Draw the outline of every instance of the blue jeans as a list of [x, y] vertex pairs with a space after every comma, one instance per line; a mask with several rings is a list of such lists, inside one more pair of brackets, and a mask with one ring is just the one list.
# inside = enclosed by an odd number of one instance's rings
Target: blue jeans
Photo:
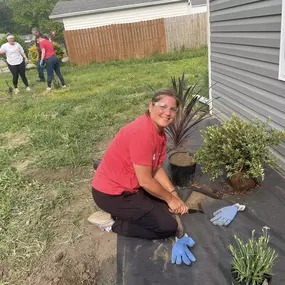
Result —
[[51, 85], [53, 78], [53, 72], [54, 70], [56, 74], [59, 78], [61, 82], [62, 86], [65, 85], [64, 79], [60, 71], [60, 63], [58, 57], [54, 55], [55, 56], [52, 56], [47, 59], [46, 60], [47, 73], [48, 79], [48, 87], [51, 87]]
[[42, 79], [43, 81], [45, 80], [44, 73], [44, 67], [41, 66], [40, 63], [41, 60], [39, 59], [37, 63], [37, 67], [38, 75], [41, 81]]

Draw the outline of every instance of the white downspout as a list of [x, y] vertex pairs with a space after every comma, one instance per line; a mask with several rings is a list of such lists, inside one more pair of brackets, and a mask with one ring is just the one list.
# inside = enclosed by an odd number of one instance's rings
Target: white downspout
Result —
[[211, 77], [212, 73], [211, 68], [211, 47], [210, 34], [211, 36], [210, 27], [210, 0], [207, 0], [207, 26], [208, 50], [208, 80], [210, 89], [209, 90], [209, 101], [210, 114], [212, 115], [213, 104], [212, 99], [212, 82]]

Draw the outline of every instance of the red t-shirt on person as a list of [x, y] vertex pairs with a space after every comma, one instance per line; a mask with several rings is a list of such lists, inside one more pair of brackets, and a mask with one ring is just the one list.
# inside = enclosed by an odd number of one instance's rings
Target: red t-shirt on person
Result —
[[136, 192], [140, 186], [136, 176], [133, 164], [151, 166], [154, 174], [158, 167], [162, 165], [166, 155], [166, 138], [163, 130], [161, 135], [158, 133], [154, 123], [148, 115], [143, 115], [127, 125], [120, 130], [115, 137], [108, 148], [93, 178], [92, 187], [101, 192], [113, 195], [120, 195], [123, 191]]
[[56, 54], [55, 53], [53, 43], [48, 40], [42, 40], [40, 43], [40, 49], [43, 50], [41, 49], [45, 48], [45, 58], [43, 59], [47, 59], [52, 56]]

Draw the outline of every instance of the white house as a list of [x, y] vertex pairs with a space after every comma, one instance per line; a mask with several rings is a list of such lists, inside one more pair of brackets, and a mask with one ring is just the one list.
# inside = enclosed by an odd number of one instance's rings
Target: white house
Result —
[[71, 1], [59, 1], [56, 5], [50, 16], [50, 18], [64, 23], [64, 30], [75, 30], [105, 26], [113, 24], [117, 24], [137, 22], [185, 15], [189, 14], [202, 13], [207, 11], [207, 7], [206, 0], [119, 0], [73, 0]]

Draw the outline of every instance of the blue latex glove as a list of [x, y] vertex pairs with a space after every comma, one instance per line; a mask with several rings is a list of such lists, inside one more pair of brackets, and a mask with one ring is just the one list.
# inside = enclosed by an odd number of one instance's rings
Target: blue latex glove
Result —
[[222, 226], [226, 226], [230, 224], [235, 217], [239, 209], [239, 207], [235, 205], [231, 205], [233, 206], [228, 206], [224, 207], [213, 213], [214, 217], [210, 220], [214, 225]]
[[174, 245], [172, 249], [172, 264], [175, 264], [173, 263], [180, 265], [182, 262], [189, 266], [191, 263], [191, 262], [195, 262], [196, 260], [192, 253], [190, 251], [188, 247], [188, 246], [191, 247], [195, 245], [195, 241], [191, 238], [187, 236], [186, 238], [186, 236], [177, 240]]

